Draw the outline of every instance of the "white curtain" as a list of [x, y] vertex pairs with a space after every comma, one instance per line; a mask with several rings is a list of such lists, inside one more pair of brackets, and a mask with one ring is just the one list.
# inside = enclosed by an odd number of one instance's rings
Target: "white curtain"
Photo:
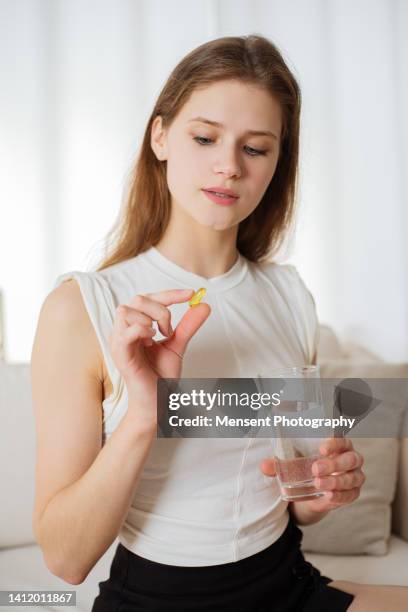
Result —
[[299, 214], [294, 242], [278, 258], [295, 264], [314, 295], [320, 321], [333, 327], [341, 339], [358, 341], [389, 361], [408, 360], [408, 248], [407, 244], [408, 138], [408, 2], [399, 0], [137, 0], [0, 0], [0, 66], [1, 70], [0, 117], [0, 288], [3, 292], [6, 358], [11, 361], [29, 360], [40, 307], [58, 275], [72, 269], [89, 270], [99, 257], [101, 241], [117, 216], [127, 174], [133, 164], [150, 110], [171, 69], [189, 50], [210, 39], [228, 35], [264, 34], [278, 45], [300, 82], [303, 96]]

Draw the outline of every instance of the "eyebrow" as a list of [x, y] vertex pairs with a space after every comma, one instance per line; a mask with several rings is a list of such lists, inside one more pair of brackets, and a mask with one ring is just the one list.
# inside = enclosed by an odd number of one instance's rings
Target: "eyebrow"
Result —
[[[222, 123], [208, 119], [208, 118], [203, 117], [195, 117], [189, 120], [188, 122], [196, 121], [211, 125], [217, 127], [222, 128], [226, 127]], [[272, 137], [277, 140], [279, 139], [274, 133], [268, 130], [263, 131], [257, 130], [247, 130], [245, 134], [254, 135], [268, 136]]]

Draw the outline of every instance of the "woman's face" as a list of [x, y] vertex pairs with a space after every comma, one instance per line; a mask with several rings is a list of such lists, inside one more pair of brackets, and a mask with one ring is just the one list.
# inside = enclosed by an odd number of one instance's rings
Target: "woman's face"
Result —
[[[279, 155], [281, 124], [281, 109], [277, 101], [264, 89], [234, 80], [218, 82], [194, 91], [166, 132], [162, 127], [161, 117], [156, 118], [152, 127], [152, 147], [159, 159], [167, 161], [167, 180], [172, 199], [172, 213], [184, 213], [192, 217], [200, 224], [220, 231], [236, 225], [248, 216], [256, 208], [274, 175]], [[206, 196], [204, 189], [228, 188], [238, 195], [231, 205], [219, 205]]]

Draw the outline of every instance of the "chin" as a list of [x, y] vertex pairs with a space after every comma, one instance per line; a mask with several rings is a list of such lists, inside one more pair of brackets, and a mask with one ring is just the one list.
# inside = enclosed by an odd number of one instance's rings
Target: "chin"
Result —
[[210, 219], [206, 218], [199, 218], [195, 217], [195, 221], [202, 226], [210, 228], [216, 230], [220, 231], [221, 230], [225, 230], [230, 228], [236, 224], [236, 222], [234, 222], [230, 219], [222, 219], [224, 220], [214, 218], [214, 217]]

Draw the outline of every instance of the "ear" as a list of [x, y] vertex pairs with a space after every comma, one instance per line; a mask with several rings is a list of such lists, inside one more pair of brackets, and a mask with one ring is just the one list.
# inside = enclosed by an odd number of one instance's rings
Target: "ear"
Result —
[[159, 161], [165, 161], [167, 158], [167, 134], [165, 129], [163, 127], [162, 118], [159, 114], [153, 121], [151, 129], [151, 146], [156, 156]]

